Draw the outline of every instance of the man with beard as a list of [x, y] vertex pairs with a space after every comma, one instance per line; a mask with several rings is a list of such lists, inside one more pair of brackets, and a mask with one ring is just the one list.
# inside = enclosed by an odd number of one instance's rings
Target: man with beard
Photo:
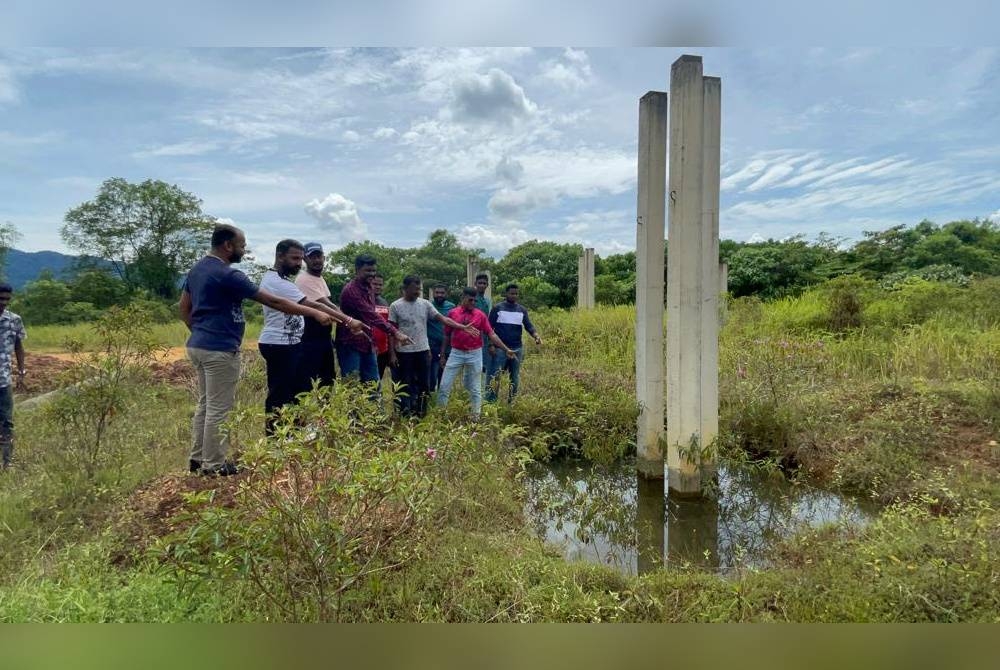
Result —
[[[265, 403], [266, 421], [266, 434], [273, 434], [278, 409], [294, 402], [297, 395], [310, 389], [311, 383], [310, 371], [303, 364], [302, 336], [306, 320], [304, 316], [286, 313], [264, 305], [264, 325], [258, 339], [258, 347], [266, 363], [268, 391]], [[310, 299], [305, 294], [290, 278], [301, 269], [305, 251], [303, 245], [296, 240], [286, 239], [276, 245], [275, 265], [265, 273], [260, 284], [261, 289], [290, 301], [329, 314], [335, 320], [357, 330], [362, 326], [360, 322], [344, 315], [340, 310]]]
[[191, 472], [220, 476], [234, 475], [238, 472], [236, 465], [226, 460], [228, 446], [221, 428], [234, 403], [240, 368], [240, 348], [245, 328], [242, 301], [251, 299], [284, 313], [308, 316], [328, 326], [335, 319], [329, 314], [280, 297], [257, 287], [241, 272], [230, 265], [241, 261], [246, 252], [246, 239], [242, 230], [230, 225], [219, 225], [213, 230], [210, 253], [192, 267], [185, 280], [180, 301], [180, 316], [191, 332], [187, 345], [187, 352], [195, 370], [198, 384], [198, 401], [193, 423], [193, 443], [189, 464]]
[[[335, 358], [333, 346], [333, 330], [331, 326], [324, 326], [312, 319], [306, 318], [302, 338], [302, 353], [301, 360], [306, 380], [316, 380], [320, 387], [332, 385], [336, 375], [334, 362]], [[325, 257], [322, 245], [317, 242], [310, 242], [305, 245], [305, 268], [296, 275], [295, 284], [308, 299], [333, 309], [340, 314], [339, 322], [350, 328], [364, 328], [361, 322], [350, 318], [340, 312], [339, 307], [330, 300], [331, 292], [322, 274], [325, 264]]]

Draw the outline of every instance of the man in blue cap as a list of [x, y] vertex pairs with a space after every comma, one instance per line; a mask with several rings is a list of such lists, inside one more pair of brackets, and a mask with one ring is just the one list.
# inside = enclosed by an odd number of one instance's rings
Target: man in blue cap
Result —
[[[301, 342], [302, 350], [301, 362], [307, 379], [316, 380], [320, 386], [332, 385], [336, 375], [334, 362], [333, 335], [333, 327], [322, 325], [313, 319], [306, 318]], [[295, 278], [295, 284], [308, 299], [340, 311], [339, 307], [330, 300], [331, 292], [322, 274], [325, 264], [325, 257], [322, 245], [317, 242], [310, 242], [305, 245], [304, 271], [300, 271]]]

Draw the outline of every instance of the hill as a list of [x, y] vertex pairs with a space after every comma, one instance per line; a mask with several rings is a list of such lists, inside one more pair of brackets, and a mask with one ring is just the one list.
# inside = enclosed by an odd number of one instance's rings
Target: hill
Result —
[[75, 265], [82, 257], [50, 251], [27, 252], [15, 249], [10, 249], [7, 255], [6, 262], [0, 274], [17, 290], [36, 278], [45, 270], [51, 271], [55, 277], [62, 278], [66, 275], [71, 273]]

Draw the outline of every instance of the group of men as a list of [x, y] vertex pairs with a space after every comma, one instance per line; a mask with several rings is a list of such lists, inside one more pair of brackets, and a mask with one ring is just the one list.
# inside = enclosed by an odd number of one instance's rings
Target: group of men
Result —
[[240, 262], [246, 251], [245, 233], [232, 225], [219, 225], [212, 234], [212, 250], [190, 270], [185, 281], [180, 302], [181, 317], [191, 332], [186, 346], [198, 381], [198, 401], [194, 417], [190, 471], [223, 477], [239, 471], [227, 457], [227, 447], [222, 425], [234, 404], [240, 365], [239, 351], [245, 328], [242, 304], [247, 298], [263, 304], [264, 324], [257, 343], [267, 369], [266, 430], [273, 433], [278, 408], [294, 402], [297, 395], [316, 385], [330, 385], [335, 380], [335, 357], [342, 377], [355, 375], [363, 382], [380, 384], [387, 366], [400, 389], [396, 402], [402, 416], [422, 417], [426, 413], [429, 395], [437, 389], [438, 405], [446, 405], [455, 380], [461, 372], [471, 399], [473, 418], [480, 416], [484, 370], [487, 374], [486, 401], [495, 401], [501, 371], [510, 371], [510, 401], [517, 393], [523, 356], [522, 330], [526, 330], [539, 346], [542, 342], [519, 299], [518, 285], [507, 285], [504, 301], [493, 307], [485, 294], [489, 277], [478, 275], [475, 288], [465, 287], [458, 307], [447, 300], [447, 287], [438, 283], [432, 290], [433, 302], [421, 297], [422, 281], [416, 274], [404, 277], [400, 297], [389, 305], [383, 296], [384, 281], [377, 271], [377, 259], [363, 254], [355, 259], [354, 278], [343, 287], [338, 305], [331, 301], [331, 293], [322, 274], [326, 260], [321, 244], [282, 240], [276, 247], [275, 262], [257, 285], [232, 265]]

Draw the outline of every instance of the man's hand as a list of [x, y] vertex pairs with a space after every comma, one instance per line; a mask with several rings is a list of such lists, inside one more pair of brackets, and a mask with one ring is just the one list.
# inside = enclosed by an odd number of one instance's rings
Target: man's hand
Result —
[[317, 310], [313, 310], [314, 312], [313, 318], [323, 326], [327, 326], [332, 325], [335, 321], [334, 317], [328, 313]]
[[542, 339], [537, 334], [533, 336], [536, 345], [541, 346], [542, 344]]
[[413, 343], [411, 338], [405, 334], [401, 331], [396, 331], [395, 338], [396, 342], [402, 345], [408, 345]]
[[394, 349], [390, 349], [389, 356], [389, 365], [394, 368], [397, 368], [399, 364], [399, 360]]
[[16, 390], [25, 390], [24, 377], [25, 379], [26, 371], [24, 370], [19, 370], [18, 372], [17, 379], [15, 387]]
[[353, 335], [358, 335], [363, 333], [365, 329], [365, 326], [363, 322], [359, 320], [351, 318], [345, 324]]
[[496, 349], [495, 345], [490, 344], [488, 348], [488, 352], [491, 356], [495, 355], [496, 351]]
[[467, 324], [461, 329], [473, 337], [477, 338], [481, 337], [481, 331], [477, 328], [471, 324]]
[[517, 355], [515, 351], [511, 349], [508, 349], [505, 351], [507, 359], [514, 359], [518, 356]]

